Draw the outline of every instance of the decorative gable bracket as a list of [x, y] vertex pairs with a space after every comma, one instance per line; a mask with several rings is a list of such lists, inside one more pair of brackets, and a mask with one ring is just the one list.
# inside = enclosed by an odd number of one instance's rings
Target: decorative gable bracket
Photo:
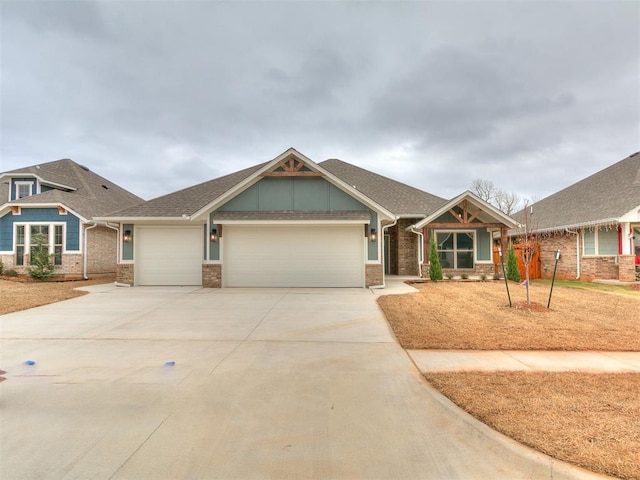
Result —
[[289, 157], [278, 162], [272, 171], [262, 173], [262, 177], [292, 177], [296, 176], [315, 177], [323, 176], [322, 173], [312, 170], [301, 160], [293, 156], [289, 156]]

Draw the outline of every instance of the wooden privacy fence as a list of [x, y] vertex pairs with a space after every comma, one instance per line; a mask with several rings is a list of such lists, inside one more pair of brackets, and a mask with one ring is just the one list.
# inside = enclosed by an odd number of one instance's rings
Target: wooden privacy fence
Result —
[[[541, 278], [540, 247], [539, 243], [533, 245], [534, 250], [534, 254], [529, 267], [529, 279], [536, 279]], [[522, 253], [523, 245], [515, 244], [514, 249], [516, 255], [518, 267], [521, 279], [524, 280], [526, 276]], [[498, 247], [494, 247], [493, 254], [494, 269], [495, 273], [501, 273], [500, 259], [498, 251]], [[503, 252], [504, 257], [505, 269], [507, 265], [507, 252]]]

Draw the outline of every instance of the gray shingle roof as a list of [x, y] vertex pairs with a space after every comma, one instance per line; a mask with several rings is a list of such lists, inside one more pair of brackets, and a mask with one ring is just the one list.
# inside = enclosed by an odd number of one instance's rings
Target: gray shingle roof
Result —
[[385, 208], [397, 216], [423, 216], [435, 210], [446, 202], [447, 200], [367, 170], [336, 159], [331, 159], [319, 163], [320, 166], [351, 186], [355, 187], [358, 191]]
[[[63, 159], [55, 161], [12, 170], [3, 174], [29, 174], [36, 175], [46, 183], [52, 183], [73, 189], [72, 191], [56, 189], [48, 191], [12, 202], [14, 204], [25, 205], [59, 203], [88, 219], [101, 216], [144, 201], [140, 198], [110, 181], [69, 159]], [[9, 186], [7, 178], [0, 181], [0, 199], [5, 204], [9, 197]]]
[[[446, 200], [388, 178], [339, 160], [328, 160], [318, 164], [323, 168], [349, 185], [354, 186], [359, 192], [396, 215], [401, 216], [423, 216], [443, 204]], [[157, 218], [180, 217], [184, 215], [192, 215], [266, 165], [268, 161], [243, 170], [184, 189], [114, 213], [112, 217], [153, 217]]]
[[[533, 212], [531, 219], [531, 228], [538, 231], [549, 231], [593, 225], [612, 223], [622, 216], [640, 205], [640, 151], [570, 186], [531, 205]], [[517, 220], [523, 222], [524, 209], [512, 216]]]
[[267, 163], [262, 163], [234, 173], [168, 194], [138, 205], [116, 212], [111, 216], [118, 217], [179, 217], [193, 214], [250, 176]]

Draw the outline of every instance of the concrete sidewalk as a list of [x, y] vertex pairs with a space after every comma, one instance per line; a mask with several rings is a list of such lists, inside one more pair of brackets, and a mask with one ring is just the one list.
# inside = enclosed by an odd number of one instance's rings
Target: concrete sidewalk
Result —
[[421, 372], [466, 371], [538, 371], [559, 372], [574, 371], [598, 373], [640, 372], [640, 352], [554, 351], [489, 351], [467, 350], [406, 350]]

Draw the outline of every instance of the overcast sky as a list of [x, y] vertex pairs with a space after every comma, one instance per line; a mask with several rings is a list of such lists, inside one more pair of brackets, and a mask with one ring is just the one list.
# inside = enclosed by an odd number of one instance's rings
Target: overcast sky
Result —
[[148, 200], [273, 158], [292, 146], [316, 162], [335, 157], [449, 199], [467, 189], [475, 178], [489, 179], [500, 188], [540, 199], [640, 150], [640, 1], [290, 2], [144, 1], [62, 1], [0, 0], [1, 35], [0, 172], [68, 157]]

